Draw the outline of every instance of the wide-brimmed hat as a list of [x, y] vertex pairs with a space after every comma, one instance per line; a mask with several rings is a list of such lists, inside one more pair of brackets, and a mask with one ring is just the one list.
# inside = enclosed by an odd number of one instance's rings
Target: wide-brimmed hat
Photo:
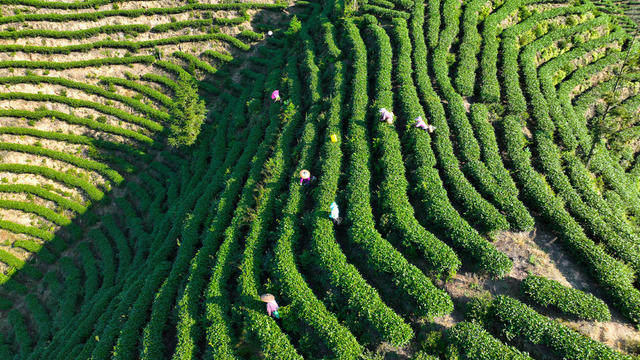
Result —
[[300, 174], [301, 178], [305, 179], [309, 178], [311, 174], [310, 173], [308, 170], [301, 170], [299, 174]]
[[271, 293], [267, 293], [260, 296], [260, 300], [266, 303], [274, 301], [275, 299], [274, 295], [270, 294]]

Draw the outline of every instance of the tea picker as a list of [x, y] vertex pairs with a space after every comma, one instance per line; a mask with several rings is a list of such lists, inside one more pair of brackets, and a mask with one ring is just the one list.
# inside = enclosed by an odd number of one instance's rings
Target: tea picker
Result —
[[394, 114], [386, 109], [387, 108], [381, 108], [379, 111], [381, 115], [380, 121], [383, 121], [389, 123], [387, 124], [392, 124], [393, 122], [393, 120]]
[[343, 218], [339, 217], [339, 210], [338, 206], [336, 202], [332, 202], [330, 205], [330, 210], [331, 210], [330, 214], [330, 218], [333, 220], [334, 224], [338, 225], [341, 223], [342, 219]]
[[299, 174], [300, 176], [300, 185], [304, 185], [305, 186], [310, 184], [312, 182], [311, 181], [315, 180], [315, 176], [311, 176], [310, 172], [308, 170], [304, 169], [302, 170], [301, 170]]
[[421, 116], [419, 116], [415, 119], [414, 120], [416, 123], [415, 127], [417, 127], [427, 131], [432, 134], [435, 129], [434, 125], [428, 124], [423, 120]]
[[280, 101], [280, 97], [279, 90], [274, 90], [271, 95], [271, 99], [275, 101]]
[[260, 296], [260, 300], [266, 303], [266, 307], [268, 315], [273, 317], [276, 319], [280, 319], [278, 311], [279, 306], [275, 300], [275, 297], [271, 294], [267, 293]]

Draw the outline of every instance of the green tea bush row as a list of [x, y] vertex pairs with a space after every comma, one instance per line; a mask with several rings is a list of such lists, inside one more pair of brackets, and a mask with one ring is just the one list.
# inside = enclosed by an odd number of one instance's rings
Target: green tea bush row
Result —
[[70, 31], [45, 30], [41, 29], [32, 29], [13, 31], [0, 31], [0, 39], [16, 39], [32, 37], [40, 37], [60, 39], [85, 39], [100, 34], [105, 34], [122, 33], [132, 35], [149, 31], [149, 26], [145, 24], [129, 24], [125, 25], [106, 25], [98, 27], [84, 29], [80, 30]]
[[[585, 166], [575, 154], [567, 153], [562, 154], [564, 166], [574, 188], [580, 192], [580, 194], [587, 205], [597, 210], [602, 217], [613, 228], [615, 232], [625, 240], [636, 244], [640, 244], [640, 236], [636, 234], [630, 224], [613, 209], [607, 202], [600, 193], [597, 192], [591, 181], [591, 175], [587, 170]], [[624, 207], [620, 207], [616, 209], [621, 209]]]
[[352, 98], [352, 113], [348, 135], [350, 139], [349, 148], [352, 155], [349, 164], [349, 182], [346, 189], [347, 210], [345, 220], [349, 222], [348, 234], [351, 241], [357, 244], [368, 254], [368, 265], [377, 272], [381, 273], [390, 274], [393, 285], [417, 303], [417, 313], [426, 316], [434, 316], [451, 312], [453, 304], [447, 294], [436, 288], [428, 278], [418, 269], [407, 261], [393, 246], [380, 236], [375, 227], [370, 201], [370, 189], [369, 152], [364, 125], [355, 124], [364, 124], [366, 116], [367, 96], [367, 68], [366, 49], [358, 30], [352, 23], [348, 23], [346, 30], [347, 41], [351, 48], [352, 59], [354, 70]]
[[458, 351], [462, 354], [461, 359], [486, 360], [499, 360], [503, 359], [516, 360], [533, 360], [530, 356], [510, 346], [506, 345], [486, 331], [478, 322], [461, 322], [449, 329], [447, 333], [447, 338], [448, 342], [455, 346]]
[[30, 145], [24, 145], [16, 143], [8, 143], [0, 142], [0, 150], [19, 152], [30, 154], [38, 155], [65, 162], [86, 170], [95, 171], [103, 175], [115, 183], [120, 184], [124, 179], [122, 176], [105, 164], [71, 155], [65, 152], [61, 152], [38, 146]]
[[[85, 126], [91, 129], [105, 132], [130, 138], [146, 145], [150, 145], [155, 142], [147, 136], [134, 131], [102, 123], [91, 119], [79, 117], [52, 110], [40, 110], [32, 111], [13, 109], [0, 109], [0, 116], [22, 118], [24, 118], [38, 121], [39, 120], [46, 117], [54, 118], [68, 123]], [[65, 141], [69, 141], [68, 139], [64, 139]]]
[[[533, 63], [526, 63], [537, 48], [528, 46], [521, 56], [521, 62], [523, 62], [526, 85], [526, 89], [532, 99], [538, 99], [532, 101], [533, 114], [538, 130], [534, 133], [541, 165], [548, 179], [558, 193], [566, 202], [568, 210], [582, 223], [586, 230], [593, 234], [607, 246], [610, 251], [631, 264], [634, 269], [640, 269], [640, 258], [636, 255], [640, 249], [638, 245], [622, 240], [600, 216], [595, 209], [586, 205], [572, 186], [564, 172], [561, 163], [561, 156], [552, 138], [556, 127], [550, 113], [556, 112], [555, 117], [561, 117], [559, 106], [555, 100], [555, 89], [550, 82], [551, 73], [555, 73], [562, 64], [553, 60], [547, 63], [540, 72], [540, 81], [547, 96], [540, 93], [538, 77]], [[579, 53], [587, 49], [610, 43], [610, 37], [604, 37], [567, 52], [555, 59], [562, 60], [571, 59], [575, 53]], [[543, 37], [540, 41], [536, 41], [533, 45], [543, 43], [549, 37]], [[575, 26], [574, 30], [579, 31], [580, 26]], [[615, 39], [617, 34], [613, 33], [611, 37]], [[555, 32], [548, 35], [555, 37]], [[582, 24], [588, 26], [590, 22]], [[547, 104], [552, 105], [547, 108]]]
[[139, 63], [149, 64], [156, 60], [153, 56], [130, 56], [128, 57], [111, 57], [95, 59], [75, 61], [63, 62], [37, 61], [21, 60], [10, 60], [0, 61], [0, 68], [18, 68], [39, 69], [62, 70], [75, 68], [96, 67], [110, 65], [121, 65]]
[[58, 311], [53, 319], [53, 324], [56, 330], [61, 329], [72, 316], [78, 309], [77, 302], [81, 292], [80, 290], [81, 284], [81, 274], [78, 268], [70, 258], [65, 256], [59, 259], [58, 262], [61, 271], [64, 277], [64, 283], [63, 285], [64, 291], [59, 301], [60, 305]]
[[556, 355], [565, 359], [585, 360], [600, 359], [604, 360], [625, 359], [631, 359], [629, 355], [624, 355], [601, 343], [579, 333], [556, 321], [550, 319], [538, 313], [526, 305], [508, 296], [498, 296], [493, 302], [490, 310], [491, 318], [495, 320], [492, 324], [496, 324], [499, 328], [502, 335], [508, 340], [518, 337], [523, 338], [535, 344], [545, 345], [553, 350]]
[[403, 8], [408, 10], [412, 9], [414, 5], [414, 1], [412, 0], [388, 0], [391, 2]]
[[[18, 240], [14, 242], [14, 247], [20, 247], [24, 249], [33, 253], [37, 253], [37, 257], [45, 263], [50, 265], [54, 264], [57, 260], [58, 256], [55, 250], [43, 246], [37, 243], [36, 240], [28, 239]], [[51, 244], [55, 244], [55, 241]]]
[[39, 130], [34, 128], [20, 127], [0, 127], [0, 134], [24, 135], [31, 136], [38, 138], [67, 142], [75, 144], [79, 144], [87, 146], [90, 156], [99, 158], [104, 155], [100, 153], [102, 150], [117, 151], [130, 156], [134, 158], [148, 161], [151, 158], [144, 151], [128, 144], [108, 141], [97, 138], [88, 137], [88, 136], [63, 133]]
[[7, 265], [16, 269], [21, 269], [26, 265], [25, 261], [22, 260], [17, 257], [11, 253], [6, 251], [2, 249], [0, 249], [0, 261], [1, 261]]
[[504, 166], [497, 143], [495, 132], [489, 121], [489, 111], [486, 105], [481, 103], [473, 103], [470, 108], [469, 122], [475, 134], [480, 152], [479, 158], [485, 163], [486, 167], [500, 184], [503, 191], [514, 197], [518, 196], [519, 192], [511, 176]]
[[480, 51], [482, 39], [478, 31], [478, 20], [479, 12], [486, 3], [480, 0], [475, 0], [467, 3], [463, 13], [462, 24], [462, 39], [458, 51], [458, 63], [456, 69], [456, 75], [453, 82], [460, 95], [466, 96], [470, 96], [474, 94], [475, 74], [478, 63], [477, 59], [477, 55]]
[[20, 233], [30, 235], [41, 239], [46, 241], [50, 241], [54, 239], [54, 234], [48, 231], [43, 230], [35, 227], [27, 226], [4, 220], [0, 220], [0, 228], [16, 233]]
[[395, 130], [377, 120], [377, 110], [384, 107], [391, 110], [393, 105], [391, 75], [392, 77], [392, 52], [390, 39], [382, 27], [372, 24], [367, 27], [375, 45], [369, 47], [375, 55], [375, 71], [372, 75], [375, 83], [372, 105], [372, 114], [369, 121], [373, 123], [373, 131], [372, 136], [378, 140], [374, 149], [374, 156], [381, 161], [382, 180], [379, 186], [381, 194], [386, 194], [379, 201], [382, 221], [381, 226], [388, 234], [388, 240], [396, 244], [401, 244], [404, 249], [414, 257], [424, 259], [429, 270], [437, 277], [445, 277], [453, 276], [461, 264], [454, 251], [421, 226], [415, 218], [413, 208], [409, 202], [407, 195], [408, 183], [405, 176], [405, 171], [398, 136]]
[[[622, 31], [618, 31], [605, 36], [575, 46], [570, 50], [550, 60], [538, 69], [541, 89], [547, 101], [549, 115], [554, 122], [560, 139], [564, 147], [569, 150], [573, 150], [578, 146], [575, 134], [570, 128], [570, 125], [564, 115], [556, 94], [555, 82], [564, 74], [572, 72], [576, 69], [576, 65], [572, 65], [575, 58], [579, 58], [592, 51], [596, 51], [602, 47], [621, 42], [628, 36]], [[522, 56], [529, 55], [528, 48], [522, 54]], [[606, 49], [604, 54], [610, 51]], [[530, 45], [535, 48], [534, 44]]]
[[[254, 159], [249, 177], [252, 186], [245, 187], [238, 209], [242, 206], [242, 211], [237, 211], [232, 221], [236, 226], [245, 220], [246, 210], [250, 205], [252, 198], [251, 192], [259, 181], [263, 184], [255, 208], [255, 215], [244, 238], [245, 243], [238, 286], [243, 304], [242, 314], [249, 322], [244, 324], [249, 328], [250, 334], [258, 340], [265, 355], [270, 354], [287, 359], [302, 359], [286, 335], [282, 332], [274, 320], [264, 313], [264, 305], [257, 299], [261, 290], [260, 273], [264, 250], [267, 243], [269, 225], [279, 211], [277, 199], [279, 198], [278, 193], [289, 178], [286, 174], [291, 165], [292, 147], [295, 143], [294, 139], [298, 133], [299, 117], [293, 119], [285, 118], [286, 123], [282, 131], [273, 120], [279, 118], [280, 104], [273, 104], [267, 109], [268, 117], [272, 122], [264, 134], [264, 139], [276, 139], [273, 146], [270, 141], [263, 141]], [[266, 83], [264, 97], [270, 96], [268, 89], [276, 88], [278, 79], [275, 75], [279, 73], [284, 59], [283, 52], [273, 53], [273, 61], [268, 68], [277, 70], [271, 71]], [[258, 328], [258, 323], [270, 330], [268, 335], [264, 329]], [[310, 72], [309, 77], [314, 78], [314, 72]], [[271, 150], [271, 156], [267, 161], [267, 155]], [[251, 324], [251, 319], [258, 322]], [[276, 355], [275, 351], [283, 351]]]
[[[585, 154], [589, 152], [592, 142], [592, 138], [587, 129], [585, 122], [578, 117], [572, 106], [570, 94], [573, 89], [587, 79], [619, 61], [619, 54], [618, 57], [614, 56], [609, 56], [599, 60], [594, 64], [577, 69], [569, 79], [561, 84], [558, 90], [558, 98], [572, 129], [576, 135], [579, 144]], [[603, 144], [597, 144], [593, 156], [590, 170], [600, 174], [605, 182], [621, 196], [625, 199], [625, 205], [622, 207], [628, 209], [637, 217], [640, 213], [640, 206], [638, 206], [640, 195], [636, 189], [634, 184], [630, 182], [624, 174], [624, 170], [611, 157]]]
[[64, 173], [45, 167], [32, 165], [14, 164], [0, 164], [0, 171], [10, 172], [22, 174], [23, 173], [28, 173], [40, 175], [49, 179], [61, 182], [69, 186], [78, 187], [85, 191], [93, 200], [100, 200], [104, 195], [104, 193], [88, 182], [77, 177]]
[[139, 330], [147, 320], [149, 313], [157, 288], [164, 282], [171, 265], [169, 261], [164, 261], [155, 267], [153, 272], [146, 279], [143, 286], [139, 290], [139, 294], [135, 302], [130, 303], [130, 309], [126, 315], [126, 319], [125, 323], [120, 325], [120, 334], [114, 347], [111, 354], [113, 359], [130, 359], [138, 354], [137, 344], [140, 339]]
[[408, 19], [411, 15], [406, 12], [397, 10], [389, 9], [375, 5], [363, 4], [361, 7], [362, 11], [372, 14], [379, 17], [396, 18], [396, 17]]
[[[444, 114], [432, 113], [430, 119], [438, 130], [434, 135], [434, 144], [438, 158], [443, 165], [444, 182], [448, 185], [454, 200], [459, 203], [464, 210], [467, 218], [474, 219], [475, 224], [485, 230], [489, 231], [509, 228], [509, 224], [505, 218], [493, 205], [483, 198], [466, 178], [460, 169], [458, 160], [455, 156], [448, 132], [448, 125]], [[441, 32], [438, 45], [435, 49], [432, 59], [433, 68], [437, 83], [443, 89], [443, 94], [450, 105], [452, 117], [466, 117], [462, 100], [452, 87], [448, 75], [448, 67], [446, 61], [446, 55], [458, 31], [460, 3], [452, 0], [446, 0], [443, 5], [444, 21], [445, 28]]]
[[151, 32], [158, 33], [180, 30], [186, 28], [199, 28], [205, 26], [211, 26], [213, 22], [212, 18], [208, 18], [204, 19], [199, 19], [180, 21], [159, 24], [150, 29]]
[[520, 79], [518, 69], [518, 58], [520, 46], [519, 39], [532, 29], [535, 29], [534, 36], [539, 37], [546, 34], [545, 30], [549, 31], [551, 26], [539, 26], [539, 24], [546, 24], [546, 21], [562, 16], [569, 16], [573, 14], [581, 14], [586, 13], [594, 9], [593, 5], [587, 4], [588, 5], [561, 7], [550, 9], [533, 15], [521, 22], [504, 30], [500, 44], [504, 69], [503, 73], [503, 85], [505, 89], [505, 97], [509, 106], [509, 111], [515, 114], [521, 114], [527, 111], [526, 101], [521, 88]]
[[242, 30], [238, 35], [239, 37], [243, 37], [250, 40], [256, 41], [264, 39], [264, 35], [260, 33], [255, 32], [250, 30]]
[[88, 303], [97, 292], [99, 288], [99, 282], [100, 276], [98, 272], [98, 266], [94, 255], [86, 242], [82, 242], [78, 244], [77, 248], [82, 266], [82, 270], [85, 280], [83, 285], [84, 295], [81, 302], [82, 304]]
[[[315, 333], [321, 339], [336, 358], [347, 359], [358, 359], [363, 350], [354, 336], [346, 327], [339, 323], [337, 318], [327, 310], [324, 304], [316, 297], [298, 269], [293, 251], [301, 233], [300, 213], [304, 204], [303, 200], [304, 188], [295, 181], [293, 176], [289, 175], [289, 186], [285, 193], [289, 194], [288, 198], [281, 213], [280, 223], [276, 231], [274, 251], [274, 274], [281, 293], [291, 302], [290, 306], [292, 310], [288, 316], [294, 316], [303, 324]], [[315, 155], [316, 135], [315, 122], [307, 121], [300, 137], [300, 146], [298, 166], [302, 168], [310, 168]], [[301, 93], [299, 75], [296, 65], [296, 56], [289, 56], [289, 65], [287, 69], [289, 82], [288, 90], [293, 106], [301, 107]], [[296, 112], [291, 121], [302, 121], [303, 116], [301, 112]]]
[[125, 184], [126, 188], [132, 201], [136, 206], [140, 213], [145, 213], [148, 207], [151, 203], [151, 197], [144, 187], [134, 181], [130, 181]]
[[[274, 10], [286, 8], [286, 4], [278, 3], [256, 3], [248, 2], [244, 3], [217, 3], [213, 4], [199, 3], [188, 4], [179, 7], [155, 8], [143, 8], [124, 10], [117, 9], [111, 10], [97, 11], [95, 16], [92, 12], [70, 13], [78, 17], [66, 18], [62, 16], [67, 14], [22, 14], [14, 16], [18, 19], [25, 21], [60, 21], [97, 20], [109, 16], [138, 17], [144, 15], [157, 15], [176, 14], [186, 12], [193, 10], [236, 10], [259, 9], [272, 9]], [[56, 2], [37, 0], [1, 0], [0, 4], [33, 6], [38, 8], [57, 9], [83, 9], [94, 8], [104, 5], [110, 4], [112, 0], [94, 0], [79, 2]], [[34, 15], [47, 15], [51, 18], [45, 16], [29, 18]]]
[[143, 80], [157, 83], [161, 85], [165, 88], [170, 90], [174, 94], [176, 93], [179, 86], [176, 82], [169, 78], [155, 73], [146, 73], [139, 78]]
[[[426, 39], [429, 49], [434, 49], [438, 44], [440, 31], [441, 19], [440, 9], [441, 7], [441, 0], [430, 0], [428, 4]], [[424, 7], [420, 7], [419, 13], [416, 14], [417, 4], [414, 8], [412, 21], [418, 21], [422, 23], [424, 22]], [[422, 46], [415, 43], [414, 46]], [[421, 16], [416, 17], [417, 14]], [[425, 48], [425, 55], [427, 50]]]
[[37, 337], [40, 342], [49, 338], [53, 329], [51, 319], [45, 308], [36, 296], [32, 292], [25, 297], [25, 303], [28, 310], [31, 316], [35, 322], [37, 333]]
[[211, 58], [216, 59], [223, 62], [230, 62], [234, 60], [233, 56], [230, 54], [225, 52], [225, 53], [217, 51], [211, 50], [207, 50], [202, 53], [202, 54]]
[[[202, 333], [202, 329], [193, 319], [193, 313], [197, 313], [200, 305], [197, 301], [205, 286], [206, 276], [210, 266], [208, 254], [212, 253], [219, 244], [219, 237], [230, 214], [221, 219], [207, 219], [207, 223], [211, 224], [208, 232], [204, 235], [203, 246], [192, 260], [185, 290], [177, 305], [179, 319], [177, 327], [178, 333], [178, 342], [175, 353], [186, 359], [193, 357], [196, 349], [194, 337]], [[145, 358], [153, 359], [156, 353], [161, 354], [162, 339], [160, 331], [150, 331], [151, 322], [145, 330], [144, 353]], [[215, 144], [212, 148], [212, 164], [220, 164], [224, 160], [226, 136], [226, 122], [222, 122], [221, 130], [217, 132]], [[226, 108], [233, 111], [233, 124], [244, 123], [244, 105], [249, 99], [249, 92], [245, 91], [241, 98], [232, 106]], [[233, 164], [241, 154], [242, 147], [239, 145], [243, 138], [229, 143], [231, 151], [227, 151], [227, 159], [224, 163], [222, 169], [227, 168]], [[211, 183], [229, 187], [231, 183], [225, 184], [223, 172], [217, 171]], [[219, 209], [224, 209], [226, 215], [229, 211], [229, 203], [224, 197], [215, 206]], [[253, 95], [255, 99], [262, 91], [262, 86], [255, 86]], [[221, 119], [231, 118], [230, 113], [226, 113]], [[210, 187], [206, 192], [215, 191], [216, 187]], [[234, 128], [229, 126], [230, 132]]]
[[[31, 75], [25, 76], [17, 76], [0, 78], [0, 84], [19, 84], [24, 83], [39, 84], [43, 83], [59, 85], [84, 91], [90, 94], [96, 95], [121, 102], [136, 110], [149, 115], [158, 121], [169, 121], [169, 115], [165, 112], [160, 111], [131, 97], [120, 95], [101, 88], [97, 86], [85, 84], [63, 78], [55, 77]], [[145, 119], [137, 116], [127, 115], [122, 116], [114, 115], [124, 120], [130, 121], [143, 126], [154, 131], [162, 131], [162, 126], [154, 121]], [[108, 106], [99, 104], [93, 107], [99, 110], [102, 109], [110, 109], [113, 114], [122, 114], [127, 112]], [[92, 103], [92, 102], [69, 98], [65, 103], [75, 107], [81, 106], [76, 104]], [[45, 98], [50, 95], [38, 94], [32, 94], [32, 96], [41, 95]]]
[[508, 116], [503, 119], [502, 124], [508, 157], [514, 169], [513, 173], [522, 188], [522, 194], [533, 209], [540, 212], [545, 220], [553, 227], [568, 250], [575, 254], [577, 259], [585, 264], [595, 278], [605, 289], [612, 300], [627, 317], [635, 322], [640, 322], [640, 292], [633, 287], [634, 276], [630, 268], [605, 253], [602, 247], [598, 246], [585, 236], [583, 230], [564, 208], [564, 204], [553, 192], [542, 176], [531, 168], [531, 154], [525, 147], [526, 142], [518, 120], [512, 116]]
[[[474, 180], [479, 192], [494, 203], [506, 216], [511, 224], [516, 228], [522, 230], [529, 230], [533, 228], [533, 220], [516, 196], [517, 192], [515, 188], [508, 187], [509, 183], [502, 184], [497, 181], [480, 160], [480, 150], [467, 116], [462, 97], [455, 90], [448, 76], [447, 54], [456, 34], [459, 22], [457, 15], [459, 3], [451, 1], [445, 1], [444, 7], [445, 19], [445, 28], [442, 32], [433, 56], [433, 66], [437, 83], [448, 104], [450, 123], [457, 141], [462, 160], [465, 164], [463, 169], [468, 176]], [[485, 225], [491, 230], [506, 228], [505, 220], [494, 207], [478, 194], [470, 184], [465, 186], [465, 179], [461, 172], [453, 170], [445, 173], [451, 173], [449, 182], [454, 184], [454, 196], [467, 210], [472, 217], [482, 218]], [[444, 116], [439, 114], [432, 119], [438, 130], [435, 135], [435, 144], [443, 163], [456, 163], [457, 159], [454, 154], [453, 147], [449, 138], [449, 128]], [[475, 210], [468, 204], [477, 203]], [[456, 192], [469, 195], [456, 195]]]
[[[477, 232], [468, 222], [464, 220], [451, 204], [436, 167], [437, 161], [431, 146], [429, 133], [412, 129], [405, 131], [405, 142], [412, 152], [422, 155], [414, 158], [416, 170], [414, 176], [415, 181], [414, 192], [424, 209], [420, 214], [433, 226], [441, 231], [452, 244], [455, 249], [476, 260], [478, 268], [494, 276], [501, 277], [511, 270], [512, 264], [506, 255], [500, 252]], [[427, 53], [422, 31], [424, 6], [416, 2], [411, 22], [411, 35], [415, 47], [412, 53], [407, 40], [399, 42], [397, 75], [400, 85], [399, 97], [403, 118], [411, 119], [424, 114], [419, 99], [426, 104], [428, 113], [433, 117], [439, 116], [444, 117], [444, 111], [440, 99], [432, 87], [427, 71]], [[411, 59], [416, 64], [415, 71], [418, 94], [411, 81]], [[398, 34], [405, 37], [406, 30]]]
[[323, 35], [323, 50], [327, 51], [327, 53], [336, 59], [340, 57], [342, 53], [340, 49], [336, 44], [335, 39], [335, 28], [329, 20], [322, 21]]
[[369, 0], [368, 3], [369, 4], [381, 7], [385, 7], [390, 9], [394, 9], [395, 8], [395, 4], [393, 2], [385, 0]]
[[180, 51], [176, 51], [171, 55], [183, 60], [191, 67], [192, 66], [201, 70], [210, 75], [214, 74], [218, 71], [214, 67], [207, 63], [203, 61], [198, 59], [196, 56], [186, 53]]
[[[27, 53], [58, 54], [69, 54], [72, 52], [87, 52], [91, 50], [104, 48], [125, 49], [134, 52], [144, 48], [151, 48], [164, 45], [171, 45], [189, 42], [203, 42], [215, 40], [220, 40], [225, 41], [246, 52], [250, 47], [242, 41], [224, 33], [207, 33], [209, 34], [185, 35], [150, 40], [138, 41], [100, 40], [88, 43], [49, 47], [45, 46], [25, 45], [10, 44], [6, 45], [0, 45], [0, 52], [14, 52], [19, 51]], [[72, 62], [63, 62], [53, 63], [49, 62], [17, 61], [4, 61], [0, 62], [0, 67], [18, 67], [39, 68], [56, 69], [60, 70], [72, 68], [107, 65], [113, 65], [135, 63], [152, 63], [156, 58], [150, 54], [146, 56], [136, 56], [109, 58], [103, 58]]]
[[558, 282], [541, 276], [530, 275], [521, 282], [521, 292], [529, 299], [540, 306], [547, 307], [552, 306], [558, 308], [563, 314], [575, 316], [584, 320], [607, 321], [611, 320], [611, 315], [607, 306], [603, 301], [590, 294], [585, 293], [579, 290], [567, 287]]
[[[153, 271], [149, 273], [143, 278], [138, 279], [135, 289], [131, 288], [124, 291], [123, 297], [122, 301], [127, 303], [120, 303], [113, 312], [109, 313], [111, 317], [107, 323], [92, 351], [91, 356], [96, 358], [100, 358], [104, 356], [111, 357], [120, 355], [118, 349], [116, 351], [116, 342], [119, 333], [124, 330], [129, 330], [132, 324], [138, 323], [145, 314], [143, 308], [148, 305], [147, 299], [153, 296], [153, 292], [162, 281], [166, 275], [170, 266], [169, 261], [162, 261], [155, 264]], [[133, 338], [138, 339], [138, 332]]]
[[94, 109], [97, 111], [110, 115], [125, 121], [146, 127], [146, 128], [158, 131], [162, 129], [161, 125], [154, 121], [143, 118], [113, 107], [90, 101], [71, 98], [65, 96], [44, 94], [20, 93], [11, 92], [0, 94], [0, 99], [11, 100], [17, 99], [21, 100], [30, 101], [57, 102], [76, 108], [84, 107]]
[[[100, 82], [108, 85], [113, 84], [125, 87], [136, 91], [159, 103], [168, 108], [173, 105], [173, 100], [168, 96], [150, 87], [131, 80], [114, 77], [100, 77]], [[149, 78], [145, 78], [152, 81], [153, 77]], [[142, 79], [145, 80], [144, 76]], [[156, 76], [160, 77], [159, 75]]]
[[70, 224], [70, 219], [64, 216], [59, 214], [52, 210], [46, 207], [35, 204], [35, 203], [19, 201], [9, 200], [0, 200], [0, 208], [9, 209], [19, 210], [24, 212], [31, 213], [38, 215], [47, 220], [55, 224], [60, 226], [64, 226]]
[[261, 346], [260, 350], [263, 352], [266, 358], [276, 358], [284, 360], [301, 360], [304, 358], [298, 354], [295, 348], [288, 339], [287, 335], [280, 330], [276, 321], [264, 313], [251, 309], [242, 309], [242, 314], [245, 320], [244, 323], [246, 330], [255, 337]]
[[[381, 337], [391, 343], [398, 345], [406, 343], [412, 336], [413, 332], [403, 319], [385, 304], [376, 290], [370, 286], [355, 267], [349, 264], [334, 235], [332, 222], [323, 211], [314, 212], [313, 228], [311, 237], [313, 254], [317, 257], [316, 263], [322, 270], [323, 278], [346, 299], [346, 308], [358, 314], [364, 326], [370, 324]], [[338, 143], [325, 141], [321, 157], [320, 172], [315, 199], [316, 209], [328, 209], [330, 203], [334, 201], [337, 193], [340, 170], [343, 155], [340, 146], [342, 137], [340, 122], [340, 110], [344, 100], [345, 91], [344, 76], [344, 69], [341, 62], [336, 62], [333, 70], [328, 72], [332, 81], [331, 98], [328, 109], [326, 134], [334, 134], [339, 138]]]
[[7, 315], [7, 319], [12, 328], [14, 336], [15, 341], [18, 345], [19, 353], [18, 353], [21, 358], [25, 358], [31, 350], [33, 345], [32, 337], [30, 333], [23, 317], [16, 309], [12, 309]]
[[[177, 334], [178, 341], [174, 354], [184, 359], [198, 357], [194, 336], [203, 335], [204, 329], [192, 319], [203, 311], [219, 333], [217, 338], [212, 338], [213, 342], [209, 347], [209, 351], [215, 351], [216, 355], [232, 354], [230, 333], [227, 327], [228, 315], [224, 309], [220, 311], [220, 304], [226, 300], [215, 301], [208, 309], [199, 310], [201, 306], [198, 300], [206, 290], [212, 296], [217, 292], [221, 292], [224, 288], [220, 281], [207, 283], [207, 275], [216, 264], [216, 279], [224, 282], [224, 279], [220, 280], [220, 275], [229, 275], [222, 273], [224, 263], [211, 264], [209, 254], [214, 253], [220, 244], [220, 238], [223, 234], [226, 226], [232, 217], [232, 210], [235, 205], [235, 198], [240, 190], [241, 183], [231, 179], [245, 173], [250, 163], [250, 158], [256, 150], [257, 144], [260, 140], [261, 132], [266, 125], [265, 121], [253, 127], [247, 138], [238, 138], [237, 141], [231, 142], [230, 151], [225, 147], [226, 123], [216, 135], [216, 146], [212, 147], [212, 165], [224, 163], [222, 169], [233, 167], [230, 177], [225, 176], [224, 171], [216, 171], [206, 190], [207, 196], [213, 196], [220, 187], [224, 189], [216, 206], [216, 218], [206, 219], [207, 229], [201, 236], [203, 245], [192, 259], [184, 293], [177, 302], [178, 314]], [[156, 320], [148, 325], [144, 330], [143, 353], [145, 359], [155, 359], [157, 354], [162, 354], [162, 329], [154, 330]], [[236, 125], [245, 123], [245, 104], [256, 102], [252, 98], [259, 99], [263, 88], [257, 85], [250, 94], [247, 89], [233, 107], [233, 113], [222, 118]], [[166, 319], [166, 311], [160, 318], [161, 310], [157, 314], [154, 307], [154, 314], [157, 319]], [[275, 117], [270, 120], [269, 126], [277, 128], [277, 122]], [[224, 155], [227, 155], [228, 161], [224, 160]], [[235, 128], [229, 125], [229, 130]], [[166, 306], [171, 306], [170, 301]]]
[[132, 254], [127, 239], [120, 229], [112, 215], [109, 214], [100, 218], [104, 225], [104, 231], [110, 235], [116, 245], [118, 253], [118, 264], [117, 279], [122, 279], [132, 261]]
[[25, 184], [0, 184], [0, 192], [21, 193], [26, 193], [38, 196], [44, 199], [52, 201], [58, 204], [59, 207], [70, 209], [80, 214], [84, 213], [86, 211], [86, 207], [80, 203], [69, 199], [50, 191], [43, 189], [42, 187]]
[[89, 231], [88, 236], [96, 247], [97, 252], [100, 256], [100, 260], [102, 279], [102, 288], [106, 287], [113, 286], [116, 278], [116, 259], [113, 248], [101, 229], [93, 229]]
[[[228, 263], [236, 263], [241, 249], [239, 242], [241, 235], [249, 245], [256, 239], [250, 239], [251, 233], [244, 237], [241, 227], [246, 219], [248, 209], [254, 206], [255, 199], [253, 193], [263, 174], [262, 170], [274, 140], [278, 138], [275, 145], [274, 154], [282, 150], [279, 146], [283, 137], [286, 145], [290, 142], [298, 124], [295, 120], [287, 122], [281, 130], [282, 137], [278, 137], [279, 123], [277, 113], [274, 108], [279, 106], [274, 104], [270, 110], [270, 116], [264, 120], [264, 128], [250, 134], [250, 149], [241, 158], [243, 165], [236, 168], [242, 178], [248, 178], [240, 190], [240, 183], [232, 187], [236, 193], [240, 192], [240, 196], [237, 201], [229, 204], [229, 216], [230, 224], [223, 230], [223, 223], [211, 228], [218, 231], [216, 237], [223, 236], [222, 242], [218, 250], [212, 277], [206, 292], [206, 298], [212, 298], [207, 303], [205, 313], [211, 324], [206, 330], [206, 337], [209, 343], [208, 351], [216, 357], [223, 357], [233, 354], [231, 341], [232, 333], [229, 327], [231, 302], [224, 294], [228, 291], [225, 284], [229, 281], [230, 272]], [[255, 112], [254, 106], [257, 106], [258, 100], [247, 106], [247, 113]], [[261, 223], [252, 223], [258, 225], [252, 229], [260, 231]], [[262, 99], [262, 90], [256, 99]], [[282, 60], [278, 60], [276, 64], [281, 64]], [[193, 346], [190, 339], [188, 346]], [[235, 195], [229, 198], [234, 199]]]
[[480, 67], [481, 76], [479, 81], [481, 85], [480, 90], [481, 99], [486, 102], [496, 102], [500, 101], [500, 86], [497, 77], [497, 60], [499, 44], [498, 35], [500, 28], [499, 24], [508, 16], [522, 6], [539, 2], [543, 0], [515, 0], [508, 1], [485, 19], [483, 26], [482, 38], [484, 43], [481, 56]]

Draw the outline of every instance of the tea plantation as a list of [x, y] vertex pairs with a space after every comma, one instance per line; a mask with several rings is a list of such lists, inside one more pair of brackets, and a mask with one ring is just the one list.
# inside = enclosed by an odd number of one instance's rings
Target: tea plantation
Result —
[[[640, 351], [640, 87], [639, 6], [632, 1], [546, 0], [219, 0], [0, 0], [0, 359], [472, 359], [639, 359]], [[269, 315], [259, 295], [272, 293], [280, 306], [277, 318]], [[330, 203], [338, 204], [341, 221], [332, 221]], [[304, 168], [314, 176], [308, 185], [299, 178]], [[392, 121], [380, 121], [382, 108], [394, 113]]]

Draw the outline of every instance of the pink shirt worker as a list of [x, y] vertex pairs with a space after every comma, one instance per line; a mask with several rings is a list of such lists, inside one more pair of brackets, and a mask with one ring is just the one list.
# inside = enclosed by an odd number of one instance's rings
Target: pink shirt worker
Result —
[[380, 111], [381, 116], [380, 121], [384, 121], [388, 123], [388, 124], [392, 124], [394, 115], [393, 113], [384, 108], [381, 108]]

